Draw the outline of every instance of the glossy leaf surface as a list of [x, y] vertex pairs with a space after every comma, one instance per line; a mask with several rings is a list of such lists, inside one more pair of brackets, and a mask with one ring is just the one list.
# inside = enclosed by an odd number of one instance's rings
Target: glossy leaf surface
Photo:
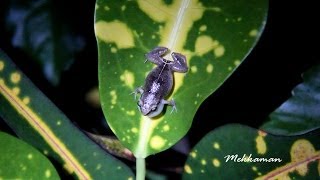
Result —
[[305, 81], [294, 88], [292, 96], [275, 111], [271, 114], [268, 122], [264, 124], [261, 128], [271, 133], [279, 134], [283, 135], [298, 134], [320, 127], [320, 69], [320, 64], [318, 64], [305, 73], [303, 75], [303, 80]]
[[63, 166], [67, 172], [75, 176], [80, 179], [104, 179], [108, 178], [121, 179], [127, 179], [134, 176], [128, 167], [105, 152], [98, 145], [93, 142], [77, 128], [69, 120], [48, 98], [37, 89], [23, 73], [19, 71], [11, 61], [4, 53], [0, 51], [0, 115], [10, 127], [14, 130], [16, 134], [24, 140], [37, 148], [46, 155], [53, 158]]
[[59, 176], [54, 167], [48, 159], [34, 148], [22, 141], [6, 133], [0, 132], [0, 155], [1, 153], [0, 162], [0, 179], [56, 179], [60, 179]]
[[[95, 32], [97, 37], [99, 54], [99, 86], [103, 111], [110, 126], [122, 143], [132, 151], [136, 157], [144, 157], [165, 150], [173, 145], [186, 134], [190, 127], [196, 111], [204, 99], [214, 92], [235, 69], [240, 64], [256, 43], [263, 29], [265, 23], [267, 7], [267, 0], [244, 0], [236, 1], [228, 0], [210, 1], [184, 0], [162, 1], [140, 0], [134, 1], [98, 0], [96, 7]], [[137, 108], [137, 101], [129, 94], [142, 85], [147, 74], [155, 66], [149, 62], [144, 63], [146, 53], [158, 46], [166, 46], [173, 52], [178, 52], [186, 55], [189, 68], [189, 73], [174, 73], [174, 88], [168, 100], [174, 98], [178, 111], [170, 114], [172, 108], [168, 107], [160, 118], [150, 119], [142, 115]], [[170, 59], [170, 53], [165, 58]]]
[[18, 1], [14, 1], [10, 2], [8, 13], [6, 18], [8, 30], [13, 32], [12, 43], [15, 48], [20, 48], [37, 62], [41, 68], [45, 76], [52, 84], [57, 85], [60, 79], [61, 74], [73, 63], [75, 54], [81, 50], [84, 46], [84, 40], [71, 26], [67, 21], [69, 19], [62, 19], [61, 10], [57, 7], [57, 3], [51, 0], [36, 0], [28, 2]]
[[298, 136], [276, 136], [238, 124], [231, 124], [215, 129], [204, 137], [192, 150], [184, 167], [184, 171], [183, 179], [273, 179], [315, 179], [319, 178], [320, 174], [319, 166], [320, 162], [320, 129]]

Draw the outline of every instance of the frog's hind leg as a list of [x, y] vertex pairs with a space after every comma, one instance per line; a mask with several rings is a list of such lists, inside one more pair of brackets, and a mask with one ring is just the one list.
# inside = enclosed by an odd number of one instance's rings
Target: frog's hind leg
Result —
[[188, 71], [188, 65], [187, 67], [186, 57], [183, 55], [179, 53], [173, 52], [171, 55], [174, 61], [172, 64], [170, 64], [172, 70], [178, 72], [184, 73]]
[[155, 48], [151, 51], [145, 55], [146, 59], [154, 63], [158, 65], [161, 65], [164, 61], [165, 60], [161, 57], [168, 51], [168, 48], [164, 47], [157, 47]]
[[137, 87], [139, 88], [136, 88], [134, 92], [133, 92], [129, 94], [134, 94], [134, 98], [136, 99], [137, 94], [143, 94], [144, 91], [142, 87]]

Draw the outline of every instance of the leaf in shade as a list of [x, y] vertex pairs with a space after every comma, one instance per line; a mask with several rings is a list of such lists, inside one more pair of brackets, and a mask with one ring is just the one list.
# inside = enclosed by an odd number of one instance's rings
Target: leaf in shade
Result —
[[92, 141], [82, 132], [72, 124], [68, 118], [40, 91], [39, 91], [23, 73], [19, 71], [7, 56], [0, 50], [0, 115], [4, 120], [20, 138], [31, 144], [44, 154], [58, 162], [68, 173], [79, 179], [124, 179], [133, 178], [133, 175], [129, 167], [105, 152], [102, 148]]
[[53, 4], [51, 0], [38, 0], [28, 3], [16, 1], [11, 3], [12, 8], [8, 11], [7, 26], [10, 29], [14, 32], [12, 43], [15, 47], [21, 48], [40, 64], [41, 67], [45, 76], [52, 84], [56, 85], [59, 81], [61, 73], [69, 67], [73, 62], [75, 53], [79, 52], [84, 46], [84, 40], [81, 36], [77, 35], [72, 31], [70, 26], [62, 20], [58, 20], [57, 13], [60, 13], [58, 9], [54, 9], [52, 5]]
[[58, 174], [54, 167], [48, 159], [34, 148], [22, 141], [6, 133], [0, 132], [0, 155], [1, 153], [0, 160], [0, 179], [49, 179], [47, 180], [54, 179], [60, 179]]
[[320, 68], [320, 64], [318, 64], [310, 69], [310, 70], [303, 74], [303, 78], [304, 82], [295, 87], [293, 91], [292, 97], [284, 103], [270, 115], [269, 120], [261, 128], [271, 133], [276, 134], [286, 135], [299, 134], [320, 127]]
[[189, 156], [184, 167], [183, 179], [255, 179], [259, 180], [266, 179], [319, 179], [320, 175], [319, 165], [320, 167], [320, 129], [315, 130], [306, 134], [295, 136], [277, 136], [269, 134], [263, 131], [254, 129], [238, 124], [230, 124], [216, 129], [209, 133], [194, 147]]
[[[95, 33], [98, 41], [99, 63], [99, 88], [103, 111], [109, 124], [113, 131], [122, 143], [133, 152], [136, 157], [145, 157], [162, 151], [171, 147], [186, 134], [190, 127], [194, 116], [201, 103], [220, 86], [244, 59], [254, 46], [262, 33], [266, 19], [268, 0], [241, 0], [237, 1], [227, 0], [210, 1], [190, 0], [157, 1], [143, 0], [132, 1], [98, 0], [96, 5], [95, 24]], [[179, 112], [170, 114], [171, 108], [169, 106], [162, 117], [151, 119], [141, 115], [136, 105], [136, 100], [129, 94], [138, 87], [143, 85], [146, 75], [154, 66], [151, 62], [142, 63], [146, 60], [144, 55], [157, 46], [164, 46], [175, 52], [183, 53], [186, 57], [189, 68], [189, 73], [174, 73], [174, 89], [168, 99], [174, 98]], [[171, 58], [169, 53], [167, 59]]]

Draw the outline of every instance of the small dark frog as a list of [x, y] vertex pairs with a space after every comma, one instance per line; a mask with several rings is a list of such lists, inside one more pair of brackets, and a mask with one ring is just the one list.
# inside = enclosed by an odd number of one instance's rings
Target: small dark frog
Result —
[[184, 73], [188, 71], [188, 69], [185, 56], [179, 53], [173, 52], [171, 54], [173, 61], [166, 60], [162, 57], [169, 49], [165, 47], [156, 47], [150, 52], [145, 55], [148, 60], [157, 65], [147, 76], [143, 87], [140, 87], [135, 90], [135, 95], [140, 92], [141, 96], [138, 102], [138, 106], [140, 111], [144, 116], [153, 117], [159, 115], [162, 111], [165, 104], [173, 106], [172, 110], [177, 110], [175, 102], [173, 99], [169, 101], [163, 99], [169, 94], [172, 89], [173, 85], [173, 72], [177, 72]]

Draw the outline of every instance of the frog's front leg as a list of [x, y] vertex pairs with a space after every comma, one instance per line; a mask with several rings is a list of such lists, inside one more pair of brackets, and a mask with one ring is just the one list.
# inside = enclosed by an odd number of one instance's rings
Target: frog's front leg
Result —
[[174, 108], [171, 110], [171, 114], [174, 110], [177, 111], [176, 104], [174, 100], [173, 99], [169, 101], [162, 99], [158, 105], [156, 110], [148, 114], [148, 117], [152, 118], [153, 117], [158, 116], [163, 110], [165, 104], [172, 106]]
[[161, 65], [164, 61], [165, 60], [161, 57], [168, 51], [168, 48], [164, 47], [157, 47], [155, 48], [151, 51], [145, 55], [146, 59], [158, 65]]
[[140, 94], [143, 94], [144, 91], [142, 87], [137, 87], [139, 88], [136, 88], [134, 92], [130, 93], [133, 94], [134, 94], [134, 95], [135, 100], [138, 93]]

